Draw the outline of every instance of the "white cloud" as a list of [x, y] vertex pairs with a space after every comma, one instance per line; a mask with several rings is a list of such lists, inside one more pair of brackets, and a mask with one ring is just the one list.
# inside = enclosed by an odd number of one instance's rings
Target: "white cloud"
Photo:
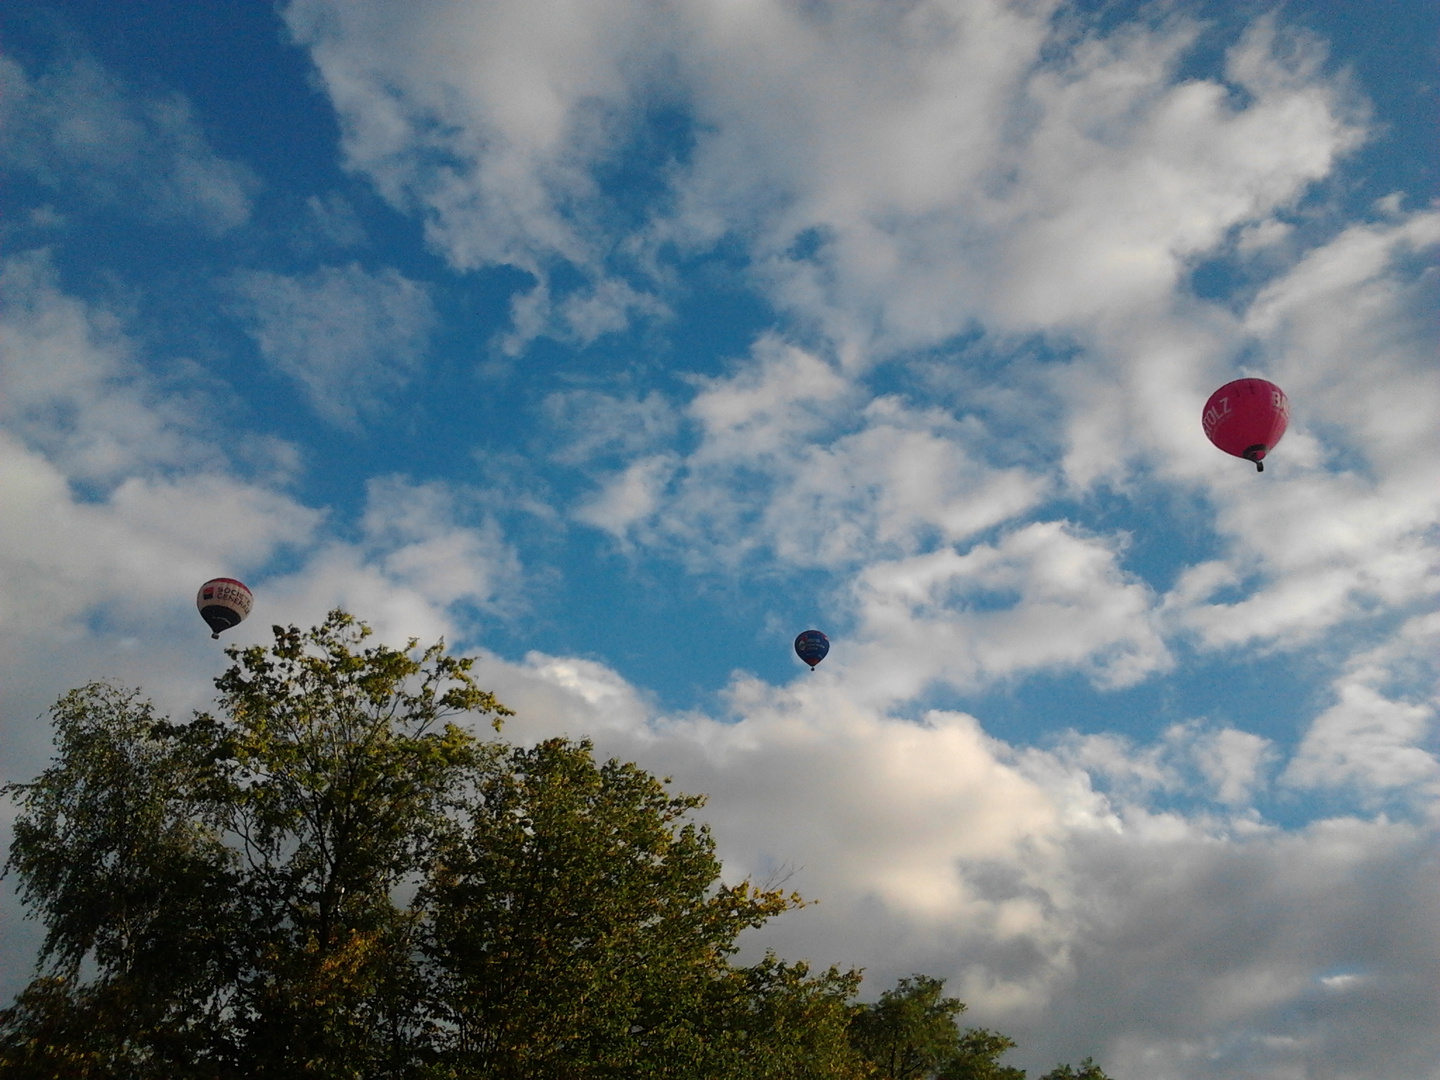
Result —
[[1104, 783], [1108, 792], [1119, 801], [1143, 803], [1155, 795], [1180, 789], [1185, 784], [1166, 740], [1137, 749], [1123, 736], [1108, 734], [1082, 735], [1071, 733], [1058, 754], [1061, 759]]
[[[633, 77], [644, 74], [643, 55], [652, 36], [653, 6], [620, 0], [591, 3], [551, 0], [523, 5], [476, 5], [430, 1], [404, 11], [376, 2], [334, 4], [321, 0], [298, 0], [287, 7], [286, 18], [297, 41], [309, 47], [344, 124], [344, 149], [353, 166], [373, 176], [388, 199], [425, 209], [431, 236], [461, 269], [503, 262], [534, 270], [556, 254], [585, 267], [597, 254], [586, 222], [567, 220], [567, 213], [594, 191], [587, 170], [611, 154], [611, 140], [624, 131], [618, 114], [634, 100]], [[429, 165], [419, 147], [438, 155]]]
[[[558, 306], [557, 318], [568, 332], [562, 336], [581, 345], [588, 345], [604, 335], [619, 332], [627, 328], [636, 313], [657, 319], [667, 314], [669, 310], [654, 296], [639, 292], [624, 281], [609, 277], [580, 291], [570, 293]], [[507, 347], [513, 354], [523, 348], [525, 339], [520, 336]]]
[[395, 476], [370, 480], [367, 486], [367, 507], [361, 522], [367, 540], [387, 576], [400, 587], [415, 592], [437, 607], [446, 608], [464, 601], [492, 613], [512, 611], [523, 595], [523, 573], [518, 553], [506, 542], [494, 517], [464, 504], [479, 501], [474, 495], [467, 499], [439, 482], [419, 484]]
[[[1421, 213], [1376, 225], [1355, 225], [1307, 255], [1295, 268], [1263, 289], [1246, 315], [1245, 327], [1273, 356], [1271, 373], [1293, 402], [1292, 424], [1263, 479], [1236, 469], [1212, 470], [1206, 483], [1216, 510], [1214, 528], [1230, 547], [1224, 559], [1187, 569], [1168, 599], [1178, 621], [1214, 648], [1271, 640], [1296, 644], [1377, 609], [1406, 611], [1440, 592], [1440, 549], [1434, 532], [1440, 513], [1440, 375], [1434, 364], [1433, 313], [1437, 299], [1434, 273], [1415, 262], [1440, 241], [1440, 215]], [[1218, 590], [1242, 586], [1242, 597], [1216, 602]]]
[[[989, 434], [985, 423], [888, 396], [865, 400], [862, 385], [812, 353], [773, 339], [763, 339], [733, 376], [705, 381], [685, 412], [699, 439], [689, 454], [645, 453], [605, 479], [600, 491], [577, 509], [576, 519], [609, 531], [623, 543], [674, 556], [699, 572], [825, 568], [847, 575], [836, 586], [846, 617], [854, 620], [852, 660], [872, 701], [892, 702], [920, 694], [937, 682], [971, 690], [1040, 670], [1081, 670], [1101, 686], [1128, 686], [1171, 665], [1149, 588], [1123, 568], [1124, 538], [1089, 536], [1063, 522], [1016, 524], [1040, 506], [1048, 486], [1041, 476], [1020, 468], [997, 468], [984, 460]], [[975, 543], [987, 530], [1007, 528], [995, 542]]]
[[897, 397], [866, 398], [863, 386], [814, 353], [765, 337], [733, 375], [704, 381], [684, 412], [699, 440], [688, 455], [649, 454], [605, 479], [602, 491], [577, 515], [626, 539], [676, 554], [697, 570], [753, 564], [854, 570], [875, 557], [907, 555], [935, 545], [968, 539], [1033, 509], [1046, 491], [1044, 480], [1019, 468], [994, 468], [983, 460], [988, 433], [977, 420], [958, 420], [944, 410], [914, 406]]
[[1436, 647], [1440, 642], [1440, 616], [1433, 613], [1411, 619], [1383, 644], [1353, 657], [1332, 687], [1334, 704], [1312, 720], [1281, 780], [1298, 789], [1350, 789], [1371, 805], [1392, 803], [1397, 795], [1413, 802], [1420, 811], [1436, 817], [1434, 799], [1440, 792], [1440, 733], [1434, 720], [1440, 705], [1440, 663], [1436, 659]]
[[246, 223], [258, 182], [245, 166], [220, 158], [206, 141], [187, 101], [180, 96], [148, 97], [127, 86], [93, 60], [67, 57], [32, 79], [14, 60], [0, 55], [0, 151], [7, 169], [23, 170], [48, 187], [86, 197], [109, 211], [133, 209], [152, 219], [182, 222], [218, 236]]
[[756, 458], [790, 449], [832, 422], [841, 408], [857, 406], [856, 389], [843, 375], [821, 357], [773, 338], [764, 338], [754, 348], [755, 363], [742, 366], [734, 376], [708, 382], [689, 407], [712, 447], [704, 456], [730, 456], [741, 452]]
[[[676, 5], [617, 0], [580, 6], [568, 0], [480, 6], [433, 1], [399, 19], [381, 3], [298, 0], [287, 11], [292, 32], [310, 48], [346, 128], [346, 154], [393, 202], [425, 214], [431, 239], [460, 268], [507, 262], [535, 273], [540, 285], [517, 309], [515, 348], [553, 323], [547, 267], [568, 261], [586, 274], [592, 303], [618, 291], [595, 319], [558, 315], [581, 340], [624, 323], [638, 293], [607, 278], [625, 226], [598, 174], [655, 105], [690, 109], [693, 146], [653, 167], [648, 253], [629, 245], [645, 267], [668, 242], [704, 249], [729, 236], [743, 242], [776, 304], [820, 324], [832, 341], [890, 349], [941, 342], [978, 317], [996, 329], [1071, 326], [1164, 300], [1189, 259], [1221, 246], [1232, 229], [1269, 221], [1359, 142], [1363, 129], [1349, 94], [1321, 74], [1317, 49], [1262, 20], [1230, 51], [1225, 77], [1248, 98], [1242, 105], [1219, 79], [1175, 81], [1175, 71], [1199, 31], [1184, 20], [1077, 37], [1051, 17], [1058, 4], [924, 0], [898, 9], [850, 1], [800, 7], [777, 0], [743, 4], [722, 0]], [[795, 253], [806, 237], [819, 240], [814, 252]], [[1046, 48], [1069, 59], [1042, 60]]]
[[290, 277], [263, 271], [248, 271], [237, 275], [234, 285], [262, 354], [277, 369], [300, 384], [313, 408], [325, 419], [342, 427], [357, 427], [360, 417], [376, 411], [389, 395], [405, 386], [422, 362], [436, 315], [427, 288], [387, 267], [373, 274], [354, 263], [347, 266], [324, 267], [304, 277]]
[[1440, 789], [1440, 760], [1418, 744], [1429, 742], [1435, 709], [1427, 704], [1393, 700], [1360, 683], [1349, 682], [1339, 687], [1339, 702], [1313, 721], [1285, 778], [1298, 787], [1339, 786], [1351, 780], [1369, 789], [1403, 787], [1425, 782], [1433, 790]]
[[1192, 751], [1197, 767], [1213, 787], [1215, 800], [1230, 807], [1248, 804], [1265, 781], [1264, 770], [1275, 756], [1271, 741], [1252, 733], [1229, 728], [1203, 734]]
[[638, 459], [627, 465], [623, 471], [607, 478], [600, 490], [581, 503], [574, 513], [577, 520], [611, 533], [623, 546], [627, 544], [627, 536], [637, 524], [651, 519], [662, 508], [662, 490], [675, 470], [676, 464], [672, 454], [659, 454]]
[[59, 291], [52, 260], [46, 251], [31, 251], [6, 260], [0, 270], [0, 287], [5, 294], [6, 312], [0, 326], [0, 415], [6, 426], [55, 460], [70, 478], [82, 483], [110, 484], [141, 466], [159, 467], [215, 463], [216, 452], [197, 437], [206, 404], [198, 395], [189, 399], [179, 393], [162, 394], [156, 382], [145, 375], [116, 317], [103, 309], [93, 309]]
[[[611, 159], [634, 121], [629, 111], [641, 101], [646, 84], [660, 86], [650, 55], [656, 25], [667, 22], [668, 9], [632, 0], [543, 0], [523, 5], [478, 5], [429, 1], [402, 12], [378, 2], [333, 4], [326, 0], [294, 0], [284, 13], [295, 40], [308, 46], [342, 122], [344, 151], [351, 166], [369, 176], [393, 204], [422, 211], [429, 240], [460, 270], [505, 263], [530, 271], [538, 282], [531, 295], [517, 300], [513, 331], [501, 345], [516, 353], [536, 334], [552, 331], [584, 341], [626, 325], [632, 311], [659, 312], [655, 302], [619, 280], [609, 280], [602, 267], [617, 242], [599, 223], [593, 169]], [[590, 287], [553, 309], [548, 271], [560, 260], [582, 270]]]
[[[1227, 76], [1247, 88], [1252, 100], [1237, 108], [1219, 81], [1174, 82], [1174, 72], [1196, 31], [1183, 22], [1067, 41], [1046, 26], [1047, 7], [931, 3], [910, 7], [899, 24], [937, 22], [949, 31], [906, 43], [891, 78], [875, 74], [895, 39], [871, 33], [863, 15], [810, 25], [801, 20], [765, 28], [801, 54], [808, 47], [846, 91], [820, 79], [787, 84], [785, 105], [742, 97], [757, 80], [740, 80], [729, 106], [698, 151], [691, 183], [724, 207], [708, 216], [731, 223], [753, 208], [782, 206], [762, 235], [781, 298], [810, 315], [835, 318], [835, 334], [845, 340], [858, 319], [869, 319], [884, 346], [926, 345], [962, 330], [975, 317], [994, 330], [1087, 326], [1164, 301], [1188, 259], [1221, 245], [1229, 230], [1291, 203], [1361, 136], [1344, 95], [1317, 75], [1312, 56], [1283, 48], [1269, 24], [1257, 26], [1232, 52]], [[819, 229], [825, 241], [816, 257], [796, 260], [781, 254], [807, 229]], [[733, 159], [721, 147], [758, 138], [759, 149]], [[1067, 45], [1060, 63], [1040, 63], [1040, 49]], [[919, 181], [942, 185], [917, 201], [911, 188]], [[791, 65], [770, 68], [771, 86]], [[933, 159], [954, 155], [948, 168]], [[848, 13], [875, 11], [857, 4]]]
[[1122, 570], [1113, 541], [1085, 535], [1061, 522], [1038, 522], [1009, 531], [993, 544], [978, 544], [963, 553], [948, 549], [870, 566], [856, 578], [857, 635], [863, 643], [852, 665], [858, 682], [878, 701], [899, 701], [919, 694], [934, 681], [972, 690], [1026, 672], [1078, 669], [1102, 687], [1128, 686], [1173, 663], [1151, 615], [1153, 596], [1145, 584]]
[[[902, 721], [866, 704], [868, 674], [847, 671], [834, 678], [801, 676], [784, 688], [739, 675], [729, 688], [734, 720], [658, 715], [643, 694], [597, 662], [533, 654], [516, 666], [487, 656], [480, 677], [518, 712], [505, 733], [524, 742], [561, 732], [595, 737], [599, 749], [673, 778], [677, 789], [712, 794], [702, 817], [713, 824], [729, 876], [780, 881], [821, 902], [754, 934], [748, 949], [775, 946], [788, 956], [865, 966], [870, 994], [914, 970], [939, 974], [972, 1008], [966, 1019], [1004, 1030], [1022, 1041], [1017, 1063], [1037, 1071], [1093, 1052], [1113, 1075], [1195, 1078], [1382, 1075], [1426, 1079], [1437, 1045], [1432, 1025], [1416, 1021], [1437, 1003], [1433, 830], [1412, 824], [1339, 818], [1288, 831], [1262, 823], [1240, 795], [1264, 778], [1265, 741], [1232, 729], [1181, 726], [1148, 749], [1081, 740], [1058, 753], [1014, 749], [986, 736], [970, 715], [932, 711], [921, 723]], [[1189, 816], [1151, 809], [1150, 798], [1189, 785], [1193, 773], [1216, 793], [1223, 809]], [[1101, 795], [1092, 787], [1092, 776], [1131, 779]]]
[[1272, 740], [1231, 727], [1215, 728], [1198, 720], [1171, 725], [1152, 743], [1137, 746], [1126, 736], [1107, 733], [1082, 735], [1071, 730], [1059, 739], [1053, 753], [1055, 758], [1101, 784], [1109, 798], [1122, 805], [1143, 805], [1188, 796], [1194, 805], [1217, 804], [1235, 815], [1233, 821], [1259, 820], [1253, 807], [1258, 796], [1270, 794], [1270, 771], [1278, 755]]
[[[1436, 916], [1431, 833], [1389, 823], [1338, 819], [1293, 832], [1265, 830], [1228, 838], [1181, 825], [1169, 837], [1092, 833], [1071, 842], [1075, 869], [1084, 876], [1072, 977], [1057, 991], [1040, 1040], [1051, 1045], [1103, 1028], [1109, 1035], [1100, 1057], [1111, 1074], [1168, 1078], [1209, 1077], [1431, 1077], [1437, 1045], [1433, 1027], [1418, 1019], [1435, 1008], [1437, 957], [1433, 932], [1425, 925]], [[1338, 994], [1320, 981], [1338, 968], [1359, 971], [1376, 982], [1365, 989]]]
[[1353, 147], [1360, 137], [1335, 89], [1317, 76], [1313, 58], [1304, 52], [1281, 55], [1272, 23], [1263, 20], [1230, 52], [1226, 75], [1253, 98], [1241, 109], [1230, 104], [1226, 86], [1211, 80], [1172, 82], [1172, 72], [1195, 30], [1182, 24], [1150, 32], [1125, 29], [1106, 40], [1088, 40], [1075, 49], [1070, 67], [1039, 74], [1031, 85], [1043, 116], [1023, 152], [1014, 203], [1021, 239], [1012, 247], [1015, 273], [1004, 276], [1009, 295], [1000, 305], [1013, 318], [1046, 324], [1114, 315], [1120, 310], [1163, 299], [1181, 270], [1182, 260], [1215, 249], [1235, 225], [1257, 221], [1297, 198], [1307, 185], [1327, 175], [1336, 156]]
[[654, 389], [642, 396], [616, 397], [591, 390], [573, 390], [549, 394], [544, 403], [546, 416], [555, 433], [558, 444], [549, 449], [549, 456], [561, 463], [579, 465], [604, 457], [628, 458], [652, 449], [673, 437], [679, 427], [679, 416], [674, 406]]
[[344, 250], [364, 246], [368, 240], [367, 234], [353, 203], [338, 191], [332, 191], [325, 196], [311, 195], [306, 200], [305, 205], [309, 221], [309, 231], [296, 239], [305, 250], [321, 244]]
[[[205, 420], [214, 406], [203, 392], [170, 392], [136, 360], [134, 346], [114, 316], [61, 292], [43, 252], [8, 259], [0, 273], [8, 304], [0, 328], [0, 471], [3, 480], [5, 513], [0, 516], [4, 586], [0, 594], [0, 622], [8, 632], [44, 637], [74, 632], [85, 613], [109, 606], [164, 604], [179, 580], [185, 603], [194, 584], [227, 569], [258, 565], [280, 545], [302, 542], [317, 524], [315, 514], [261, 483], [240, 478], [217, 445], [208, 441]], [[239, 436], [234, 444], [262, 461], [283, 456], [285, 448]]]

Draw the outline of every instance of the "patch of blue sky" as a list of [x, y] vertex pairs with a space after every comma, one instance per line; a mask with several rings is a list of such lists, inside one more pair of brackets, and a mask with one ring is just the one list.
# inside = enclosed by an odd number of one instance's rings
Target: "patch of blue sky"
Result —
[[1342, 0], [1309, 0], [1285, 8], [1285, 21], [1311, 29], [1328, 45], [1333, 64], [1351, 72], [1366, 99], [1372, 103], [1377, 123], [1359, 169], [1347, 170], [1352, 194], [1349, 203], [1356, 212], [1391, 193], [1401, 193], [1418, 205], [1440, 194], [1440, 155], [1412, 150], [1440, 145], [1440, 5], [1404, 0], [1385, 0], [1359, 5]]
[[[1185, 570], [1222, 554], [1222, 543], [1213, 530], [1215, 507], [1198, 492], [1151, 477], [1143, 477], [1132, 491], [1121, 493], [1102, 487], [1087, 493], [1083, 500], [1060, 498], [1047, 506], [1047, 514], [1076, 521], [1101, 534], [1117, 537], [1121, 546], [1119, 563], [1127, 572], [1137, 575], [1159, 595], [1171, 590]], [[1243, 597], [1256, 582], [1252, 579], [1231, 584], [1234, 600]]]
[[140, 92], [166, 96], [181, 92], [193, 107], [208, 138], [222, 156], [243, 158], [251, 167], [296, 189], [327, 190], [344, 179], [335, 151], [339, 130], [334, 114], [312, 80], [309, 56], [291, 43], [273, 4], [230, 2], [196, 5], [180, 0], [148, 0], [143, 4], [94, 4], [79, 0], [49, 0], [43, 5], [13, 4], [0, 17], [7, 52], [42, 66], [89, 56], [126, 77]]
[[626, 134], [615, 141], [613, 148], [593, 169], [592, 179], [603, 209], [599, 219], [603, 225], [621, 235], [644, 229], [659, 211], [667, 210], [673, 194], [671, 183], [675, 174], [689, 165], [695, 148], [697, 134], [693, 115], [684, 101], [670, 99], [662, 92], [622, 122]]
[[757, 338], [776, 324], [776, 312], [743, 276], [748, 260], [722, 243], [712, 252], [685, 260], [676, 268], [681, 277], [677, 290], [665, 297], [675, 317], [665, 323], [661, 352], [671, 357], [680, 375], [715, 377], [730, 369], [737, 359], [744, 356]]
[[530, 649], [557, 656], [578, 656], [607, 664], [633, 685], [649, 690], [661, 715], [698, 710], [723, 715], [719, 696], [736, 671], [748, 672], [778, 686], [806, 673], [791, 648], [795, 633], [814, 626], [836, 631], [835, 620], [826, 617], [826, 575], [801, 570], [764, 581], [762, 587], [748, 574], [698, 577], [677, 561], [651, 558], [640, 561], [617, 550], [610, 538], [575, 524], [551, 538], [560, 550], [552, 552], [556, 574], [536, 580], [521, 614], [515, 618], [481, 617], [472, 643], [519, 662]]

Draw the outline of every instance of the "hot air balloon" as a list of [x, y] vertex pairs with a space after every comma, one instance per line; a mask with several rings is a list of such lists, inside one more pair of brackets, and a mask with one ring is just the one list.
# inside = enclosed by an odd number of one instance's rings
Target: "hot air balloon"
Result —
[[201, 586], [196, 599], [197, 609], [212, 631], [212, 639], [218, 639], [221, 632], [237, 625], [250, 613], [253, 605], [253, 597], [249, 589], [239, 580], [227, 578], [216, 578], [206, 582]]
[[1288, 401], [1282, 390], [1273, 383], [1257, 378], [1243, 378], [1226, 384], [1214, 392], [1206, 403], [1202, 416], [1203, 430], [1212, 443], [1225, 452], [1254, 462], [1258, 471], [1263, 471], [1262, 459], [1279, 442], [1287, 427], [1289, 415]]
[[794, 648], [797, 655], [814, 670], [815, 666], [825, 658], [829, 650], [829, 641], [825, 634], [817, 630], [808, 630], [799, 634], [795, 640]]

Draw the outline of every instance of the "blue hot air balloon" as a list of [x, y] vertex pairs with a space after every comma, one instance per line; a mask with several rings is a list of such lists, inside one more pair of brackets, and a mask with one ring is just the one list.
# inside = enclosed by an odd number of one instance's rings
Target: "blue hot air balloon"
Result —
[[794, 647], [796, 654], [813, 670], [817, 664], [823, 660], [829, 651], [829, 641], [825, 634], [817, 630], [808, 630], [799, 634], [795, 640]]

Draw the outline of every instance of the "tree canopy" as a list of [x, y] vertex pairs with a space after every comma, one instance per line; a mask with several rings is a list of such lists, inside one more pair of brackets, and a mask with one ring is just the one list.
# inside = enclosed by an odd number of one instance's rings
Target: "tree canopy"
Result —
[[[634, 764], [596, 760], [589, 742], [555, 739], [524, 748], [473, 731], [477, 716], [499, 728], [509, 710], [473, 682], [471, 660], [410, 641], [402, 651], [368, 643], [370, 629], [338, 610], [311, 631], [276, 627], [271, 647], [230, 648], [215, 711], [178, 723], [157, 715], [140, 693], [97, 682], [66, 693], [51, 710], [57, 748], [54, 763], [33, 781], [4, 789], [20, 807], [5, 872], [17, 875], [22, 902], [47, 929], [35, 979], [0, 1016], [0, 1064], [11, 1077], [596, 1078], [702, 1080], [1021, 1080], [1024, 1072], [997, 1064], [1011, 1040], [955, 1022], [964, 1007], [926, 975], [903, 980], [873, 1005], [854, 1004], [861, 973], [767, 958], [746, 967], [733, 962], [740, 933], [803, 903], [794, 893], [723, 881], [710, 830], [693, 819], [704, 798], [676, 793]], [[1105, 1080], [1090, 1061], [1049, 1076]]]

